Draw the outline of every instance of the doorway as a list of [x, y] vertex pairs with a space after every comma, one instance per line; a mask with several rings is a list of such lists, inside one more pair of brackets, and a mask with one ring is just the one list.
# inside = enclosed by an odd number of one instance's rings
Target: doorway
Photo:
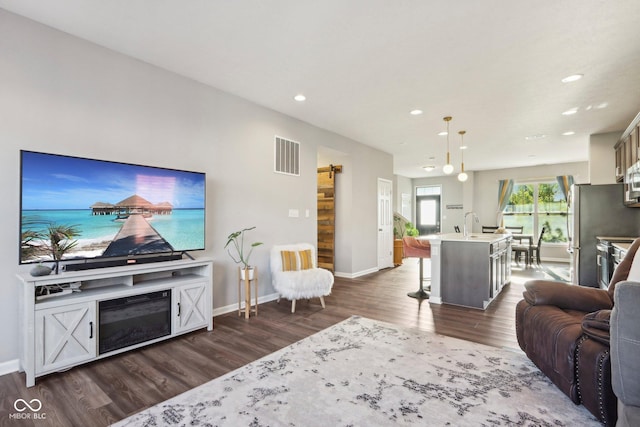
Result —
[[425, 235], [439, 233], [441, 230], [441, 190], [440, 186], [429, 186], [427, 187], [420, 187], [416, 188], [416, 227], [419, 231], [420, 235]]
[[377, 242], [378, 264], [378, 269], [390, 268], [394, 266], [393, 257], [393, 226], [392, 203], [392, 182], [386, 179], [378, 178], [378, 235]]
[[317, 266], [328, 270], [333, 273], [335, 269], [335, 180], [337, 174], [342, 172], [342, 165], [329, 165], [329, 166], [317, 168]]

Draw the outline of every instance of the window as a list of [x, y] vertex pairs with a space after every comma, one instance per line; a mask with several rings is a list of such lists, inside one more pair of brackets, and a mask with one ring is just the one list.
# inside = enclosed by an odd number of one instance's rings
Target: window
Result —
[[567, 204], [557, 182], [551, 182], [521, 183], [514, 184], [513, 191], [504, 212], [504, 226], [523, 226], [523, 233], [538, 236], [543, 226], [545, 227], [545, 234], [542, 242], [553, 243], [567, 242]]
[[416, 196], [426, 196], [437, 195], [441, 195], [441, 188], [438, 184], [434, 186], [428, 186], [416, 187]]

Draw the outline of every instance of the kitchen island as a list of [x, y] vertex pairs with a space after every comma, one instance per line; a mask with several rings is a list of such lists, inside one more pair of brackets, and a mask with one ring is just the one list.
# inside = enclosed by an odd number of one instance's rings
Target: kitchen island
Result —
[[466, 237], [458, 233], [425, 236], [421, 238], [429, 240], [431, 247], [431, 293], [429, 301], [433, 304], [440, 304], [444, 303], [476, 308], [485, 309], [511, 279], [511, 234], [500, 234], [472, 233]]

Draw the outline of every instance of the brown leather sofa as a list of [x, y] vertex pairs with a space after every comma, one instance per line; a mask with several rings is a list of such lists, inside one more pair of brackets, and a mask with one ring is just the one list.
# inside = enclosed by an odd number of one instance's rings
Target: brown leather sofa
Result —
[[615, 270], [607, 290], [571, 285], [561, 282], [534, 280], [525, 283], [524, 299], [516, 305], [516, 332], [519, 345], [526, 354], [551, 381], [577, 404], [582, 404], [605, 425], [615, 425], [617, 418], [617, 399], [612, 389], [609, 338], [609, 317], [614, 304], [614, 294], [616, 283], [626, 280], [635, 254], [640, 246], [640, 239], [636, 239], [630, 247], [625, 258]]

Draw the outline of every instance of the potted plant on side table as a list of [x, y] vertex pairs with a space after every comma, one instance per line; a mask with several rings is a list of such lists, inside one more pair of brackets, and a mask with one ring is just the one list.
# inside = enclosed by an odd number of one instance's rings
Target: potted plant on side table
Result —
[[405, 235], [414, 236], [418, 236], [419, 232], [409, 220], [396, 212], [394, 215], [394, 253], [393, 257], [395, 266], [402, 265], [404, 256], [403, 251], [403, 238]]
[[228, 236], [228, 240], [224, 247], [227, 251], [235, 263], [242, 264], [241, 273], [241, 279], [245, 281], [246, 274], [248, 274], [249, 280], [253, 280], [254, 268], [249, 264], [250, 258], [254, 248], [263, 244], [262, 242], [254, 242], [250, 244], [248, 252], [245, 250], [244, 237], [245, 232], [255, 229], [255, 227], [245, 228], [239, 231], [235, 231]]

